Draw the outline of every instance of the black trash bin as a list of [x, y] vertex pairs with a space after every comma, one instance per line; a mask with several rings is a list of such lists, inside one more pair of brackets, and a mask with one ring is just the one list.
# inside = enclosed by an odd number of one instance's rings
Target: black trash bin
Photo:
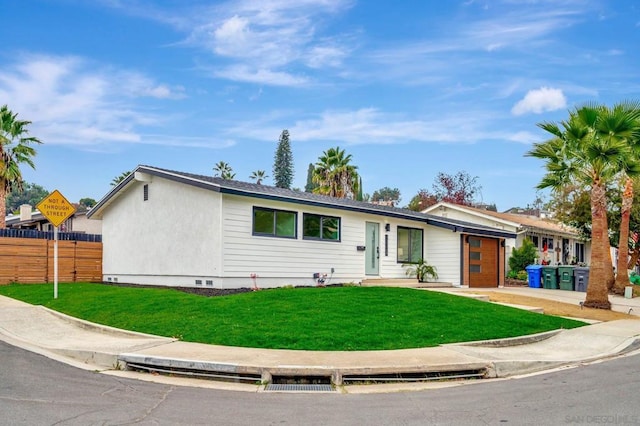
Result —
[[588, 287], [589, 279], [589, 267], [575, 267], [573, 271], [574, 273], [575, 287], [575, 291], [586, 292]]

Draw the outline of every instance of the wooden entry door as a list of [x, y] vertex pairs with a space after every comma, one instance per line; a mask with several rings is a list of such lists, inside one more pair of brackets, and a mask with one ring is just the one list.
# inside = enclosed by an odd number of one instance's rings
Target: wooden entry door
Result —
[[498, 273], [498, 255], [499, 245], [497, 239], [477, 237], [469, 236], [469, 256], [468, 260], [469, 274], [469, 287], [498, 287], [499, 282]]

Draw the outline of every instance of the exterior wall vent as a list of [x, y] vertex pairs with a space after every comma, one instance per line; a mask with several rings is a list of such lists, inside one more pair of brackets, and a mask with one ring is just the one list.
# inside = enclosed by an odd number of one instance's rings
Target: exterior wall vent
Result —
[[116, 277], [114, 277], [113, 280], [113, 282], [118, 282], [118, 278]]
[[213, 280], [206, 280], [206, 286], [213, 286]]
[[195, 279], [195, 285], [197, 286], [201, 286], [202, 284], [202, 280], [197, 279], [196, 281]]
[[107, 280], [108, 282], [112, 282], [112, 278], [110, 277], [108, 277]]
[[149, 199], [149, 188], [148, 184], [144, 184], [143, 189], [143, 200], [146, 201]]

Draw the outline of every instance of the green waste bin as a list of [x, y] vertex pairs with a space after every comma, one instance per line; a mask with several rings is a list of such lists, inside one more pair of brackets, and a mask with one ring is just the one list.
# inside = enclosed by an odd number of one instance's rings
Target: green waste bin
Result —
[[574, 291], [574, 266], [558, 266], [557, 270], [558, 274], [558, 283], [559, 289], [563, 290], [567, 290]]
[[553, 266], [545, 265], [542, 269], [542, 276], [543, 288], [548, 289], [558, 289], [557, 276], [557, 267]]

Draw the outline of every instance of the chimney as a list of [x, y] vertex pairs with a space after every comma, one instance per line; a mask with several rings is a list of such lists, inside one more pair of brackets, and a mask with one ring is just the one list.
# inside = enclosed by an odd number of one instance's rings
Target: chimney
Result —
[[32, 206], [29, 204], [24, 204], [20, 206], [20, 221], [28, 221], [32, 219]]

